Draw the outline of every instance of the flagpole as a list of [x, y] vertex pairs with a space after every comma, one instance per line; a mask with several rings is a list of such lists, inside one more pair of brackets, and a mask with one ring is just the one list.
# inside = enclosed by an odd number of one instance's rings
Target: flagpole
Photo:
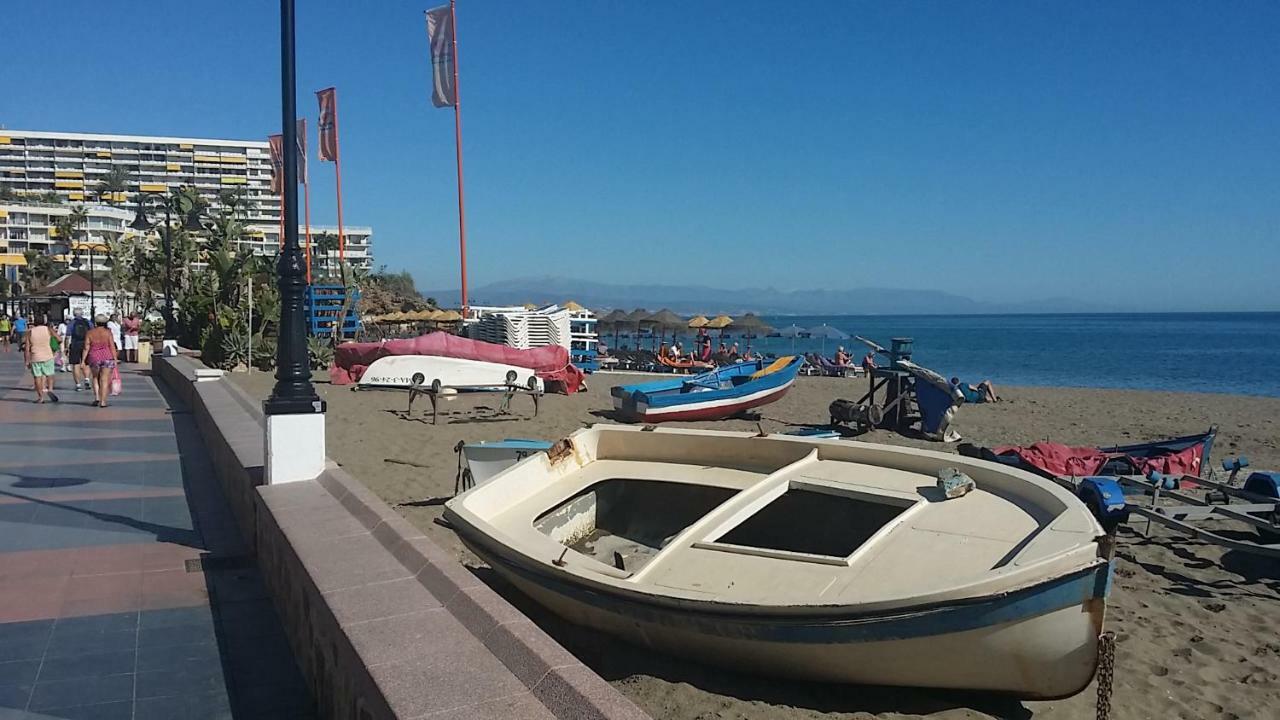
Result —
[[306, 242], [305, 251], [306, 277], [308, 286], [312, 283], [312, 237], [310, 221], [309, 192], [309, 184], [308, 179], [304, 176], [303, 180], [304, 190], [304, 202], [305, 234]]
[[455, 137], [459, 218], [459, 232], [461, 287], [461, 304], [464, 315], [468, 307], [468, 294], [466, 256], [465, 212], [464, 205], [463, 170], [460, 107], [460, 94], [457, 40], [456, 0], [450, 0], [451, 21], [453, 25], [452, 41], [455, 124]]
[[345, 239], [343, 225], [342, 191], [340, 161], [340, 134], [338, 126], [338, 105], [336, 88], [333, 93], [333, 119], [335, 179], [337, 200], [337, 216], [339, 251], [340, 264], [345, 262]]

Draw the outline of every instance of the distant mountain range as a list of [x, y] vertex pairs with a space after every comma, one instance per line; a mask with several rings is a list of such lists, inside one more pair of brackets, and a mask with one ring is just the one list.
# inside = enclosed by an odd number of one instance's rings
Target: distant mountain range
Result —
[[[1111, 312], [1117, 309], [1064, 298], [1055, 298], [1019, 303], [989, 303], [937, 290], [886, 288], [853, 288], [837, 290], [806, 290], [784, 291], [771, 288], [725, 289], [696, 286], [643, 284], [622, 285], [551, 276], [510, 279], [471, 288], [469, 300], [472, 305], [516, 305], [528, 302], [540, 305], [571, 300], [594, 309], [622, 308], [628, 310], [640, 307], [655, 311], [665, 307], [679, 313], [724, 313], [732, 315], [749, 312], [765, 315], [912, 314], [1048, 313]], [[433, 297], [443, 304], [456, 305], [460, 298], [460, 290], [421, 290], [424, 296]]]

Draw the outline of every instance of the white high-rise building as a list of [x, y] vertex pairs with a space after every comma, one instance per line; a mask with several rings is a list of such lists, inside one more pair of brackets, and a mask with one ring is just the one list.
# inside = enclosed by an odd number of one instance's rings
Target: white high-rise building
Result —
[[[50, 232], [58, 216], [69, 213], [72, 206], [83, 205], [89, 213], [85, 240], [96, 241], [137, 235], [127, 227], [133, 217], [137, 193], [163, 194], [179, 186], [194, 186], [215, 211], [221, 207], [219, 196], [230, 189], [242, 197], [249, 237], [242, 244], [261, 254], [275, 254], [280, 244], [280, 196], [271, 192], [271, 166], [268, 142], [255, 141], [8, 130], [0, 130], [0, 257], [0, 265], [18, 264], [25, 250], [49, 251], [60, 240]], [[354, 266], [372, 266], [371, 227], [345, 226], [346, 257]], [[98, 192], [101, 181], [112, 168], [123, 168], [129, 175], [129, 190], [123, 193]], [[325, 232], [337, 235], [336, 227], [312, 226], [312, 239]], [[153, 206], [149, 211], [153, 223], [162, 219]]]

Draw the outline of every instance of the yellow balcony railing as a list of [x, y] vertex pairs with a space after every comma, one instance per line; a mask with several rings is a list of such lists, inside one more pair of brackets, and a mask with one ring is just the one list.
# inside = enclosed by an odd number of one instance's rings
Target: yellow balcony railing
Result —
[[247, 184], [247, 178], [236, 176], [223, 176], [220, 183], [226, 185], [231, 184]]
[[59, 180], [55, 182], [55, 188], [60, 189], [84, 189], [84, 184], [83, 180]]
[[168, 186], [164, 184], [150, 184], [144, 183], [139, 186], [140, 191], [145, 192], [165, 192], [168, 190]]
[[55, 172], [55, 178], [83, 178], [84, 175], [83, 171], [73, 170], [59, 170]]

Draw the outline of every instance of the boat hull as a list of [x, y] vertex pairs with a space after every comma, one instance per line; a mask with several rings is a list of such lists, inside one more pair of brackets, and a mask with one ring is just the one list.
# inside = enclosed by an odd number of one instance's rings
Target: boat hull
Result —
[[773, 388], [730, 400], [717, 400], [706, 402], [692, 402], [682, 405], [657, 408], [640, 402], [629, 408], [624, 402], [618, 408], [625, 419], [636, 422], [693, 421], [722, 419], [734, 416], [747, 410], [772, 403], [784, 396], [793, 385], [793, 381], [777, 388]]
[[531, 382], [538, 391], [544, 386], [533, 369], [497, 363], [442, 356], [420, 355], [389, 355], [376, 360], [365, 369], [358, 382], [359, 387], [409, 388], [418, 385], [429, 385], [436, 379], [445, 387], [501, 387], [508, 384], [508, 380], [514, 373], [514, 385], [529, 387]]
[[729, 614], [657, 605], [576, 587], [498, 554], [464, 536], [464, 543], [519, 590], [567, 621], [622, 638], [640, 646], [749, 673], [822, 682], [993, 691], [1031, 699], [1054, 699], [1075, 695], [1088, 685], [1096, 671], [1098, 638], [1102, 629], [1109, 564], [1041, 583], [1019, 591], [941, 607], [910, 609], [876, 617], [752, 614]]
[[502, 441], [492, 442], [469, 443], [463, 446], [462, 452], [473, 482], [478, 485], [488, 481], [494, 476], [528, 456], [533, 454], [547, 451], [552, 444], [534, 440], [507, 439]]
[[[638, 385], [618, 386], [610, 390], [619, 419], [629, 422], [648, 422], [714, 420], [732, 417], [747, 410], [774, 402], [783, 396], [794, 383], [804, 359], [794, 356], [784, 367], [757, 377], [767, 365], [760, 360], [717, 369], [686, 379], [668, 380]], [[722, 385], [731, 380], [740, 380], [749, 375], [751, 379], [735, 385]]]

